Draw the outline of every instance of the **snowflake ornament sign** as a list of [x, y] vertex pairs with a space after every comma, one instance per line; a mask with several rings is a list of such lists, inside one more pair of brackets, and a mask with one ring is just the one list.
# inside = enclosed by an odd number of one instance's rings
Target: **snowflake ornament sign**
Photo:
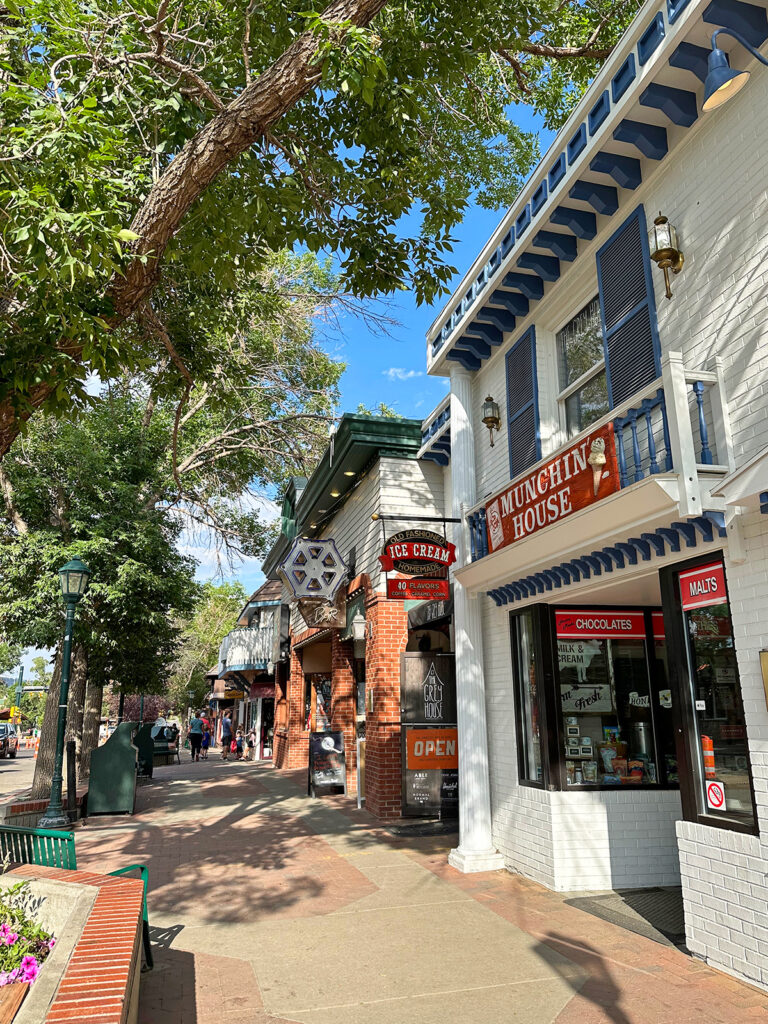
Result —
[[305, 538], [297, 538], [277, 571], [296, 600], [313, 598], [331, 602], [347, 575], [347, 567], [337, 549], [333, 540], [313, 540]]

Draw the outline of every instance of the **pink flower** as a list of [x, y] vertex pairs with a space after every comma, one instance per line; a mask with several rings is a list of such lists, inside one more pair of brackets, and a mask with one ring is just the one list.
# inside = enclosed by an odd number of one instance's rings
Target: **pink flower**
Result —
[[51, 938], [48, 943], [48, 947], [50, 951], [53, 949], [57, 941], [55, 937], [51, 937]]
[[21, 970], [17, 968], [9, 972], [0, 972], [0, 987], [3, 987], [16, 981]]
[[19, 970], [22, 972], [22, 980], [26, 982], [33, 982], [36, 978], [39, 972], [39, 966], [35, 956], [27, 955], [23, 957]]

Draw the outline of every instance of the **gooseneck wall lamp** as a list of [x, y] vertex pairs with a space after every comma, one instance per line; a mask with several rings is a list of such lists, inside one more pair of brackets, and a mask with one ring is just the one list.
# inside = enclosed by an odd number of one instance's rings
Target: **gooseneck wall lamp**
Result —
[[708, 71], [705, 81], [702, 109], [706, 113], [715, 109], [725, 103], [740, 90], [748, 81], [750, 72], [734, 70], [730, 67], [727, 54], [717, 46], [717, 39], [722, 33], [733, 38], [761, 63], [768, 66], [768, 60], [738, 32], [725, 28], [718, 28], [711, 36], [712, 51], [708, 58]]

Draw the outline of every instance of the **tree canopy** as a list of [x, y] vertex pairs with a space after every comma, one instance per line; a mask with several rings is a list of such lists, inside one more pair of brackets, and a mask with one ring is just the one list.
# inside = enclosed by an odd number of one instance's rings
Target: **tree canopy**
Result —
[[[411, 287], [421, 302], [433, 299], [448, 282], [451, 233], [472, 194], [489, 207], [510, 202], [537, 156], [536, 139], [518, 128], [509, 113], [517, 102], [530, 103], [551, 127], [559, 125], [638, 7], [638, 0], [544, 0], [533, 8], [520, 0], [440, 0], [334, 0], [325, 8], [312, 0], [225, 4], [217, 0], [106, 0], [85, 4], [77, 0], [0, 0], [0, 124], [5, 146], [0, 162], [0, 457], [34, 408], [58, 412], [87, 404], [86, 377], [96, 371], [104, 381], [153, 359], [163, 346], [163, 305], [179, 292], [194, 290], [213, 307], [237, 294], [239, 273], [260, 268], [269, 252], [286, 248], [331, 253], [341, 270], [343, 291], [362, 297]], [[402, 230], [403, 214], [418, 214], [416, 230]]]

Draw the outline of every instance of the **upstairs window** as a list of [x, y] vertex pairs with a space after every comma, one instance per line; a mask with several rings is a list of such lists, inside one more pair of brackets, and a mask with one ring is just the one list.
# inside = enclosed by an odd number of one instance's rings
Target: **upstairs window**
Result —
[[607, 414], [610, 408], [607, 384], [599, 302], [597, 295], [558, 332], [556, 337], [560, 393], [558, 397], [568, 438], [573, 437]]

